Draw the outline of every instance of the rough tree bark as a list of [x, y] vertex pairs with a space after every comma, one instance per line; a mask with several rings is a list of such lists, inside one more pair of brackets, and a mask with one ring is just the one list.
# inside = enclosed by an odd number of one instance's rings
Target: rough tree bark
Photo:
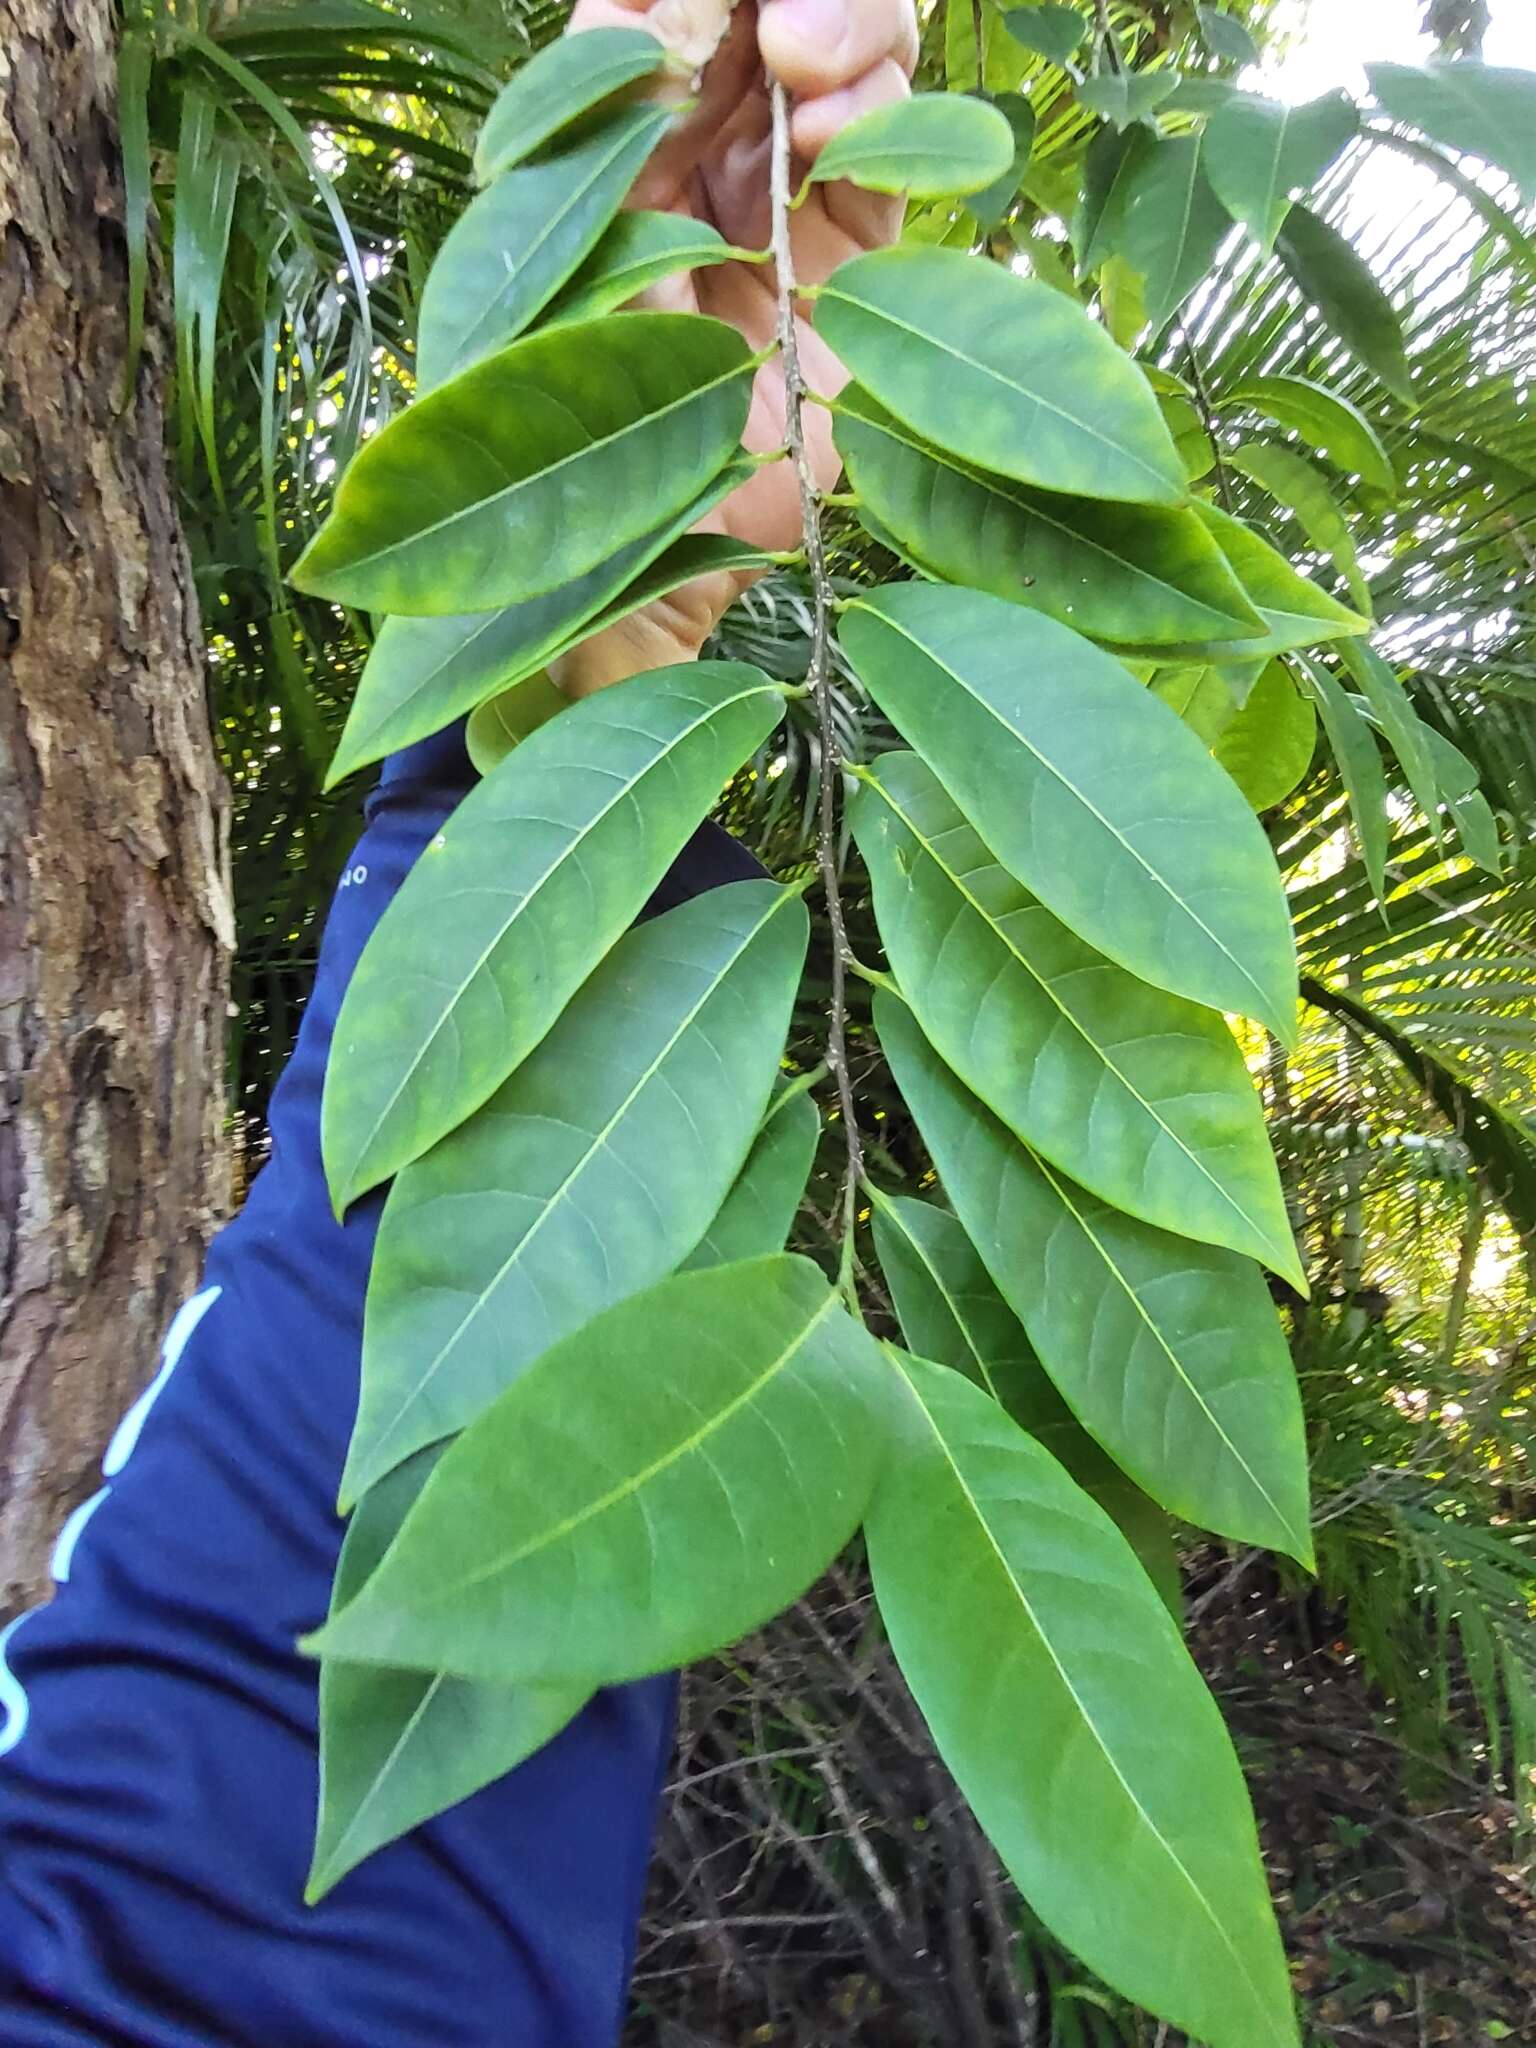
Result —
[[154, 1369], [158, 1344], [223, 1203], [222, 1050], [231, 926], [227, 877], [227, 804], [210, 741], [195, 598], [163, 449], [161, 337], [153, 322], [133, 407], [119, 414], [127, 289], [111, 0], [0, 0], [0, 1615], [45, 1590], [48, 1548], [63, 1514], [97, 1483], [96, 1465], [114, 1422]]

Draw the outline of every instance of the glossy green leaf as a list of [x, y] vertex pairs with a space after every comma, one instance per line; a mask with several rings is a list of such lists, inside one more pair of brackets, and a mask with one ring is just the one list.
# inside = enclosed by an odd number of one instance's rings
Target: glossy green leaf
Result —
[[1267, 662], [1245, 705], [1226, 723], [1212, 747], [1216, 759], [1237, 784], [1256, 812], [1267, 811], [1291, 793], [1307, 773], [1316, 747], [1316, 714], [1313, 704], [1298, 692], [1282, 662]]
[[1381, 106], [1393, 119], [1423, 131], [1438, 143], [1479, 158], [1507, 172], [1528, 200], [1536, 197], [1536, 74], [1529, 70], [1495, 67], [1470, 59], [1434, 63], [1424, 69], [1382, 62], [1365, 66], [1370, 87]]
[[1043, 4], [1015, 7], [1005, 10], [1002, 18], [1008, 33], [1027, 48], [1059, 66], [1066, 64], [1081, 44], [1089, 26], [1086, 16], [1071, 6]]
[[1162, 328], [1213, 268], [1219, 246], [1230, 231], [1230, 221], [1204, 175], [1202, 138], [1188, 135], [1158, 141], [1135, 169], [1125, 196], [1124, 212], [1116, 242], [1116, 252], [1146, 280], [1146, 314], [1154, 332]]
[[883, 527], [898, 534], [941, 580], [966, 584], [1039, 610], [1098, 638], [1148, 644], [1232, 638], [1263, 627], [1216, 544], [1192, 510], [1102, 503], [1041, 492], [971, 468], [929, 445], [855, 385], [837, 401], [835, 438], [854, 491]]
[[417, 388], [424, 394], [517, 338], [590, 253], [615, 217], [651, 151], [672, 118], [670, 109], [644, 105], [624, 110], [574, 146], [497, 178], [459, 217], [434, 260], [422, 297], [417, 344]]
[[1235, 95], [1211, 116], [1204, 137], [1204, 167], [1212, 188], [1233, 219], [1246, 227], [1264, 252], [1269, 253], [1296, 193], [1313, 185], [1358, 132], [1358, 118], [1353, 102], [1337, 89], [1303, 105], [1290, 105], [1247, 94]]
[[1126, 206], [1138, 171], [1154, 149], [1154, 138], [1144, 127], [1135, 126], [1120, 132], [1110, 126], [1100, 130], [1085, 153], [1081, 184], [1071, 223], [1071, 241], [1079, 273], [1086, 276], [1097, 270], [1119, 248]]
[[920, 93], [876, 107], [847, 124], [819, 152], [808, 175], [809, 182], [849, 182], [861, 188], [923, 200], [968, 194], [994, 182], [1006, 173], [1015, 155], [1012, 129], [999, 111], [971, 93]]
[[922, 437], [979, 466], [1046, 489], [1135, 502], [1180, 504], [1185, 496], [1183, 473], [1152, 394], [1136, 368], [1089, 316], [1051, 287], [953, 250], [907, 246], [862, 255], [839, 267], [822, 288], [814, 309], [817, 330], [861, 384]]
[[1000, 1291], [1024, 1326], [1037, 1357], [1086, 1429], [1137, 1484], [1172, 1513], [1236, 1540], [1275, 1547], [1311, 1564], [1305, 1437], [1300, 1402], [1286, 1340], [1259, 1267], [1231, 1252], [1185, 1240], [1113, 1211], [1021, 1145], [947, 1069], [898, 997], [881, 990], [874, 1008], [880, 1041], [958, 1217]]
[[567, 708], [571, 701], [546, 671], [540, 671], [478, 706], [470, 715], [465, 726], [465, 746], [474, 767], [482, 777], [489, 774], [511, 751], [534, 731]]
[[1314, 548], [1331, 559], [1349, 589], [1354, 605], [1368, 618], [1371, 612], [1371, 596], [1344, 512], [1313, 465], [1293, 449], [1275, 442], [1246, 442], [1225, 454], [1227, 463], [1258, 484], [1279, 503], [1289, 508]]
[[1288, 911], [1269, 846], [1253, 815], [1192, 734], [1113, 659], [1052, 620], [986, 595], [910, 583], [859, 596], [841, 616], [840, 641], [870, 694], [935, 771], [1001, 863], [1085, 942], [1143, 979], [1207, 1005], [1260, 1017], [1288, 1043], [1295, 1032], [1295, 961]]
[[1199, 4], [1196, 9], [1202, 35], [1209, 49], [1217, 56], [1242, 66], [1258, 63], [1260, 54], [1251, 33], [1242, 21], [1215, 5]]
[[1369, 632], [1371, 620], [1349, 609], [1291, 566], [1287, 559], [1244, 522], [1213, 504], [1198, 503], [1194, 509], [1222, 550], [1268, 630], [1261, 638], [1236, 640], [1221, 647], [1192, 647], [1190, 652], [1210, 658], [1263, 659], [1274, 654]]
[[1082, 80], [1076, 87], [1077, 98], [1087, 108], [1120, 129], [1149, 120], [1159, 106], [1168, 99], [1179, 83], [1179, 74], [1170, 68], [1156, 71], [1105, 71]]
[[523, 65], [492, 106], [478, 138], [474, 161], [475, 177], [483, 185], [522, 160], [615, 93], [660, 69], [666, 54], [661, 42], [644, 30], [615, 27], [587, 30], [581, 37], [556, 40]]
[[1301, 663], [1348, 797], [1366, 871], [1379, 903], [1386, 896], [1385, 867], [1389, 838], [1386, 779], [1375, 735], [1348, 693], [1321, 661], [1303, 654]]
[[765, 880], [738, 882], [679, 906], [622, 937], [562, 1013], [558, 1026], [475, 1115], [400, 1173], [386, 1200], [368, 1287], [359, 1409], [340, 1491], [343, 1510], [408, 1454], [465, 1426], [541, 1353], [605, 1306], [666, 1276], [699, 1240], [744, 1164], [778, 1068], [807, 943], [808, 919], [798, 895]]
[[736, 767], [766, 738], [782, 712], [782, 691], [759, 671], [743, 664], [704, 662], [651, 671], [583, 700], [536, 732], [465, 798], [388, 905], [354, 973], [338, 1017], [322, 1110], [322, 1142], [329, 1182], [337, 1210], [420, 1155], [483, 1103], [543, 1037], [576, 990], [635, 916]]
[[444, 728], [477, 705], [537, 674], [559, 653], [717, 564], [739, 567], [741, 554], [761, 558], [718, 536], [692, 536], [688, 530], [752, 473], [750, 463], [732, 462], [708, 488], [661, 527], [614, 554], [583, 577], [503, 610], [433, 618], [392, 617], [383, 621], [366, 663], [326, 781], [329, 788], [358, 768]]
[[772, 1105], [743, 1168], [707, 1231], [682, 1265], [685, 1271], [783, 1251], [807, 1184], [821, 1130], [820, 1114], [810, 1096], [801, 1092]]
[[[1128, 1996], [1217, 2048], [1294, 2048], [1298, 2040], [1285, 1959], [1268, 1898], [1251, 1809], [1229, 1736], [1172, 1620], [1114, 1525], [1046, 1452], [958, 1374], [886, 1348], [910, 1399], [903, 1455], [879, 1490], [867, 1526], [876, 1598], [900, 1667], [958, 1785], [1034, 1910], [1087, 1965]], [[976, 1654], [984, 1644], [988, 1678], [976, 1682]]]
[[737, 448], [751, 394], [752, 360], [743, 337], [723, 323], [690, 315], [636, 313], [526, 336], [406, 409], [364, 446], [341, 480], [333, 511], [291, 574], [300, 589], [365, 609], [435, 615], [497, 609], [547, 592], [585, 574], [697, 498]]
[[985, 232], [1000, 225], [1017, 196], [1031, 159], [1036, 131], [1036, 119], [1032, 103], [1022, 92], [1001, 92], [992, 96], [992, 103], [1008, 123], [1013, 139], [1013, 156], [1007, 169], [995, 181], [968, 195], [966, 208]]
[[1413, 403], [1413, 389], [1400, 323], [1393, 306], [1351, 244], [1300, 202], [1292, 204], [1276, 241], [1276, 254], [1304, 297], [1315, 305], [1323, 320], [1392, 395], [1406, 405]]
[[[1341, 644], [1340, 655], [1398, 760], [1413, 795], [1429, 825], [1438, 833], [1440, 788], [1430, 729], [1421, 719], [1395, 671], [1366, 641]], [[1476, 773], [1469, 768], [1472, 786], [1476, 786]]]
[[[589, 1689], [499, 1685], [416, 1671], [345, 1664], [326, 1659], [319, 1677], [320, 1749], [320, 1802], [306, 1903], [315, 1903], [366, 1856], [501, 1777], [549, 1741], [585, 1705]], [[437, 1459], [433, 1451], [421, 1453], [390, 1474], [360, 1502], [347, 1527], [333, 1585], [333, 1612], [354, 1598], [389, 1546]]]
[[1150, 687], [1208, 747], [1212, 747], [1221, 732], [1236, 714], [1236, 706], [1219, 670], [1210, 664], [1194, 663], [1179, 667], [1162, 669], [1153, 677]]
[[737, 253], [714, 228], [689, 216], [643, 210], [621, 212], [546, 311], [543, 325], [594, 318], [625, 305], [641, 292], [668, 277], [737, 259]]
[[1267, 375], [1249, 378], [1216, 400], [1218, 407], [1247, 406], [1296, 433], [1346, 472], [1358, 474], [1367, 485], [1395, 496], [1399, 487], [1389, 456], [1371, 424], [1350, 402], [1308, 379], [1286, 375]]
[[1035, 1358], [1024, 1330], [998, 1292], [955, 1216], [931, 1203], [870, 1190], [872, 1224], [877, 1253], [909, 1351], [960, 1372], [985, 1389], [1115, 1520], [1167, 1604], [1177, 1613], [1182, 1599], [1179, 1566], [1167, 1516], [1129, 1481], [1079, 1425]]
[[693, 1661], [751, 1631], [808, 1588], [861, 1521], [887, 1450], [889, 1378], [873, 1339], [848, 1316], [811, 1262], [783, 1255], [680, 1274], [603, 1312], [549, 1351], [446, 1450], [388, 1554], [359, 1594], [307, 1645], [321, 1654], [504, 1681], [614, 1683]]
[[995, 860], [938, 780], [915, 755], [886, 753], [866, 775], [855, 809], [855, 832], [871, 876], [877, 922], [890, 964], [929, 1041], [971, 1090], [1015, 1133], [1118, 1207], [1172, 1231], [1250, 1253], [1305, 1288], [1258, 1099], [1237, 1046], [1219, 1015], [1148, 986], [1099, 956], [1031, 897]]

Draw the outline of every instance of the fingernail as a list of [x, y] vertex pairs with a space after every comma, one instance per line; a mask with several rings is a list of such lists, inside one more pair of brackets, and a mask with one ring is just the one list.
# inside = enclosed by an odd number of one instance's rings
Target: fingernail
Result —
[[785, 27], [807, 47], [822, 51], [834, 49], [847, 31], [847, 10], [843, 0], [768, 0], [777, 26]]

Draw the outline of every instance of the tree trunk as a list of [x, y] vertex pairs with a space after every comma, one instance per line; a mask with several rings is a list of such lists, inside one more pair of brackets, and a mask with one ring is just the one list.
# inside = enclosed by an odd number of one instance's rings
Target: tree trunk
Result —
[[152, 318], [134, 406], [119, 413], [128, 292], [111, 0], [0, 0], [0, 1615], [44, 1592], [49, 1544], [64, 1513], [98, 1483], [96, 1467], [113, 1424], [154, 1370], [159, 1342], [224, 1203], [222, 1046], [232, 930], [227, 878], [227, 800], [211, 746], [196, 603], [163, 447], [163, 337]]

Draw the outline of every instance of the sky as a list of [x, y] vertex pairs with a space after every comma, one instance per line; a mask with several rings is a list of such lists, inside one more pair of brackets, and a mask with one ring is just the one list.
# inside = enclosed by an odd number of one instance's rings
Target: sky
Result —
[[[1276, 95], [1292, 101], [1306, 100], [1340, 84], [1356, 92], [1364, 91], [1364, 62], [1380, 59], [1409, 63], [1420, 62], [1432, 53], [1432, 42], [1419, 32], [1425, 0], [1285, 0], [1275, 26], [1303, 29], [1289, 55], [1265, 66], [1265, 84]], [[1536, 69], [1536, 0], [1492, 0], [1490, 28], [1483, 45], [1488, 63]]]

